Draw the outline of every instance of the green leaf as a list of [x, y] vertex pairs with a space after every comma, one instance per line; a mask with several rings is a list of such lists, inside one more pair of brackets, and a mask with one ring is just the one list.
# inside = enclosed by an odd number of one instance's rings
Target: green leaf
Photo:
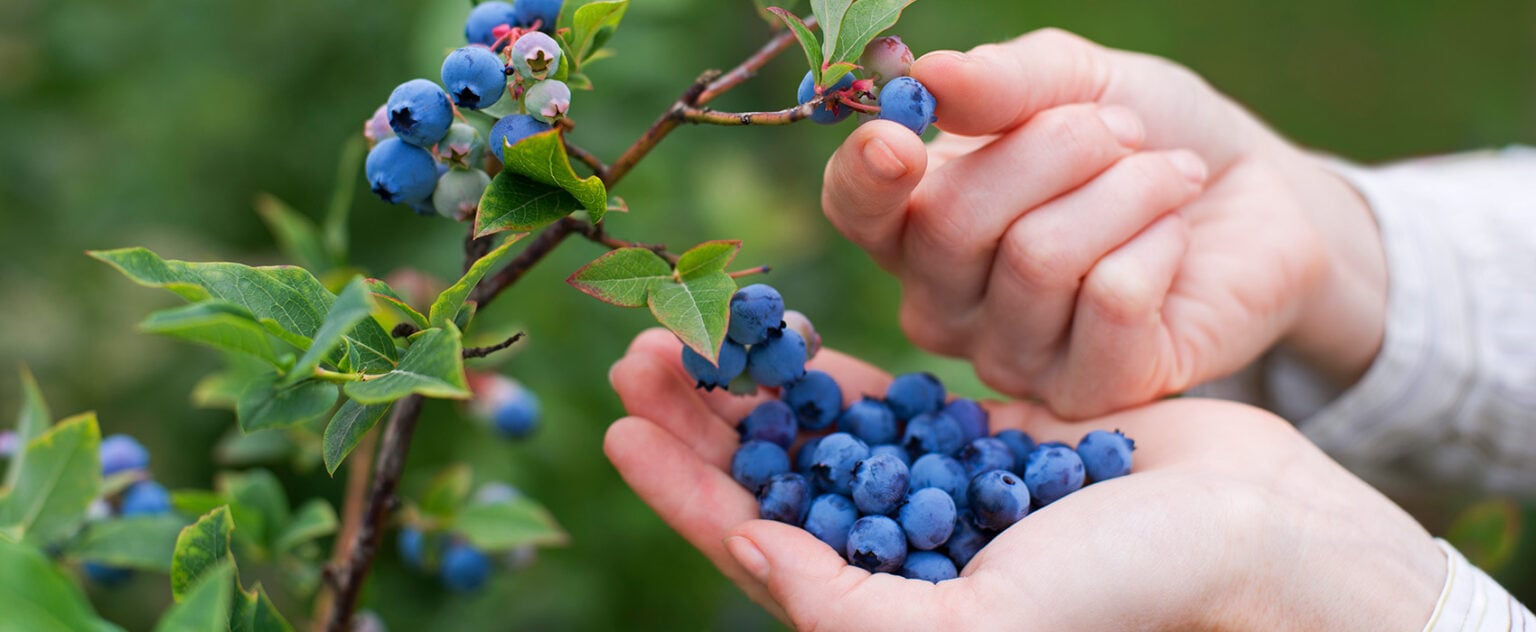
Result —
[[735, 258], [741, 247], [741, 241], [711, 241], [700, 244], [680, 255], [676, 270], [679, 279], [686, 281], [716, 272], [722, 272]]
[[253, 314], [240, 305], [216, 300], [208, 300], [151, 313], [139, 326], [143, 331], [177, 338], [223, 350], [246, 354], [261, 359], [276, 367], [279, 362], [266, 330]]
[[648, 298], [649, 307], [659, 323], [677, 335], [682, 342], [713, 363], [725, 336], [729, 314], [729, 302], [737, 287], [735, 281], [724, 272], [717, 271], [710, 273], [701, 273], [693, 278], [680, 282], [658, 284], [652, 288]]
[[815, 34], [809, 29], [799, 17], [782, 8], [770, 6], [767, 10], [785, 24], [795, 36], [802, 48], [807, 60], [809, 68], [815, 75], [819, 84], [823, 59], [820, 45]]
[[[563, 200], [548, 191], [552, 187], [565, 191], [589, 213], [593, 222], [600, 222], [607, 209], [607, 190], [598, 176], [579, 177], [572, 167], [559, 128], [523, 138], [515, 144], [509, 143], [504, 148], [504, 170], [493, 181], [482, 198], [476, 226], [478, 236], [504, 230], [533, 230], [577, 209], [569, 209]], [[567, 209], [562, 215], [553, 215], [555, 210]], [[545, 186], [531, 188], [528, 183]]]
[[323, 458], [328, 473], [333, 475], [362, 439], [378, 422], [391, 407], [391, 404], [364, 405], [349, 399], [333, 417], [324, 431], [323, 446]]
[[79, 537], [69, 543], [64, 552], [70, 558], [118, 567], [160, 572], [169, 572], [179, 534], [188, 522], [174, 514], [131, 516], [89, 523]]
[[502, 552], [526, 545], [547, 546], [565, 545], [569, 540], [569, 536], [558, 524], [548, 510], [531, 499], [521, 498], [510, 501], [491, 504], [470, 505], [461, 510], [454, 521], [454, 530], [468, 540], [476, 547], [488, 552]]
[[610, 0], [612, 1], [591, 2], [576, 9], [572, 22], [572, 29], [569, 41], [569, 49], [576, 53], [578, 67], [590, 60], [590, 56], [602, 45], [597, 40], [599, 33], [605, 28], [612, 30], [617, 28], [629, 5], [629, 0]]
[[278, 375], [274, 372], [251, 380], [241, 394], [236, 406], [236, 413], [241, 429], [247, 433], [276, 428], [290, 427], [306, 423], [324, 416], [336, 403], [338, 396], [338, 387], [334, 384], [311, 379], [289, 386], [278, 385]]
[[291, 261], [318, 274], [327, 270], [330, 266], [330, 258], [322, 241], [320, 230], [313, 221], [271, 194], [259, 193], [255, 201], [256, 211], [272, 233], [280, 251]]
[[[827, 36], [827, 45], [833, 51], [825, 57], [829, 63], [855, 62], [862, 54], [867, 44], [897, 22], [903, 9], [916, 0], [859, 0], [848, 7], [837, 31], [830, 25], [824, 24], [823, 29]], [[824, 80], [830, 83], [841, 74], [829, 77], [824, 75]]]
[[480, 237], [502, 231], [531, 231], [536, 230], [584, 208], [578, 200], [568, 192], [556, 186], [542, 184], [507, 171], [503, 171], [495, 177], [483, 196], [476, 217], [476, 236]]
[[[335, 299], [309, 272], [297, 267], [283, 266], [254, 268], [232, 263], [193, 263], [163, 259], [146, 248], [130, 248], [108, 251], [91, 251], [91, 256], [107, 263], [141, 285], [168, 289], [192, 302], [215, 299], [242, 306], [269, 328], [269, 332], [300, 348], [309, 348], [311, 338], [320, 328]], [[378, 323], [364, 320], [345, 339], [345, 352], [330, 360], [345, 363], [349, 369], [380, 372], [392, 369], [397, 358], [393, 342]]]
[[475, 262], [459, 280], [440, 294], [430, 307], [429, 314], [429, 324], [433, 327], [444, 327], [453, 322], [464, 306], [466, 299], [474, 288], [488, 272], [508, 260], [511, 255], [511, 246], [527, 234], [517, 234], [509, 237], [503, 244]]
[[220, 567], [232, 562], [230, 547], [232, 533], [235, 527], [227, 507], [221, 507], [211, 511], [181, 531], [175, 545], [170, 575], [173, 597], [178, 602], [183, 602], [201, 577], [218, 572]]
[[380, 376], [363, 381], [347, 383], [345, 393], [362, 404], [382, 404], [392, 402], [414, 393], [433, 398], [456, 399], [468, 399], [471, 395], [464, 374], [460, 333], [455, 327], [427, 329], [412, 336], [410, 346], [396, 369]]
[[1518, 504], [1506, 497], [1479, 502], [1468, 507], [1458, 514], [1446, 532], [1445, 538], [1467, 557], [1473, 564], [1489, 573], [1497, 574], [1513, 560], [1522, 540], [1522, 529], [1520, 509]]
[[79, 588], [62, 573], [36, 548], [0, 539], [0, 632], [69, 632], [122, 630], [98, 617]]
[[230, 618], [231, 600], [234, 594], [231, 588], [235, 580], [236, 570], [232, 563], [224, 563], [211, 569], [187, 592], [184, 600], [171, 606], [155, 627], [155, 632], [206, 632], [212, 630], [227, 630]]
[[7, 496], [0, 500], [0, 528], [18, 529], [24, 543], [40, 546], [49, 545], [72, 535], [82, 523], [88, 507], [99, 491], [101, 480], [99, 455], [100, 433], [94, 413], [85, 413], [62, 421], [24, 446], [24, 457], [15, 485]]
[[25, 453], [24, 446], [47, 431], [52, 422], [51, 413], [33, 375], [28, 367], [22, 365], [19, 370], [20, 374], [22, 403], [18, 412], [15, 428], [18, 449], [11, 459], [4, 480], [0, 484], [0, 488], [8, 488], [12, 486], [20, 472]]
[[391, 287], [383, 281], [378, 279], [367, 279], [368, 287], [374, 298], [382, 301], [392, 306], [409, 319], [419, 329], [425, 329], [429, 327], [427, 318], [414, 309]]
[[[267, 469], [252, 469], [244, 472], [227, 474], [220, 478], [220, 488], [231, 501], [231, 513], [249, 540], [264, 548], [269, 548], [279, 530], [285, 527], [290, 519], [289, 501], [281, 484]], [[237, 507], [249, 510], [245, 512], [236, 511]]]
[[230, 503], [229, 499], [224, 494], [208, 490], [189, 489], [173, 491], [171, 495], [172, 507], [178, 512], [185, 515], [196, 515], [201, 516]]
[[822, 56], [828, 61], [838, 61], [833, 55], [834, 44], [837, 40], [845, 17], [855, 0], [811, 0], [810, 4], [813, 13], [817, 18], [823, 32], [825, 39], [822, 49]]
[[280, 385], [291, 386], [304, 379], [311, 377], [323, 359], [332, 355], [332, 351], [343, 342], [343, 337], [371, 314], [373, 308], [367, 287], [362, 277], [355, 277], [344, 289], [332, 304], [324, 320], [314, 335], [310, 346], [290, 370]]
[[367, 149], [365, 139], [359, 134], [352, 134], [343, 146], [338, 160], [335, 184], [323, 224], [323, 242], [331, 264], [336, 267], [347, 261], [349, 247], [347, 226], [358, 179]]
[[620, 248], [607, 253], [578, 270], [567, 279], [567, 283], [586, 294], [605, 302], [623, 307], [641, 307], [646, 305], [650, 289], [659, 284], [673, 281], [673, 271], [667, 261], [650, 249], [642, 248]]
[[770, 11], [770, 7], [779, 7], [788, 10], [792, 10], [801, 3], [797, 0], [754, 0], [760, 15], [762, 17], [771, 24], [776, 23], [776, 19]]
[[142, 472], [130, 470], [122, 472], [103, 478], [97, 497], [114, 497], [135, 483], [142, 479]]
[[837, 62], [829, 65], [823, 69], [822, 82], [823, 87], [828, 87], [835, 84], [840, 78], [859, 67], [849, 62]]
[[472, 471], [468, 465], [460, 463], [445, 468], [432, 479], [422, 497], [420, 508], [423, 513], [440, 518], [447, 518], [455, 515], [465, 503], [471, 491], [472, 481]]
[[232, 605], [229, 626], [230, 632], [292, 632], [293, 628], [284, 618], [272, 602], [263, 588], [259, 584], [250, 591], [239, 591]]
[[249, 355], [238, 353], [224, 353], [226, 365], [224, 370], [205, 377], [194, 386], [191, 399], [195, 405], [205, 408], [218, 408], [235, 411], [241, 394], [251, 380], [258, 378], [266, 379], [267, 375], [272, 372], [272, 366]]
[[275, 538], [272, 548], [278, 554], [289, 551], [298, 545], [335, 533], [339, 525], [338, 517], [331, 505], [321, 499], [315, 498], [304, 504]]

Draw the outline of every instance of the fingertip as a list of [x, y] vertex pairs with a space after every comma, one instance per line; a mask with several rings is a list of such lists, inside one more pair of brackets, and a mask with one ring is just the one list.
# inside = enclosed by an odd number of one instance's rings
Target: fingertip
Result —
[[1167, 158], [1177, 171], [1190, 183], [1199, 186], [1203, 185], [1207, 179], [1209, 171], [1206, 163], [1199, 155], [1192, 151], [1185, 149], [1180, 149], [1167, 152]]

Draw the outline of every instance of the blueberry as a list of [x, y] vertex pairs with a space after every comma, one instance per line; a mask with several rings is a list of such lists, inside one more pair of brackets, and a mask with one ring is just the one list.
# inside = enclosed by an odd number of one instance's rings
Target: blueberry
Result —
[[852, 497], [860, 512], [867, 514], [892, 514], [901, 504], [907, 494], [910, 478], [908, 466], [899, 459], [888, 455], [872, 455], [860, 462], [855, 468], [852, 486]]
[[466, 168], [477, 167], [483, 165], [486, 144], [484, 139], [476, 128], [468, 124], [455, 122], [437, 146], [438, 155], [453, 167]]
[[764, 284], [754, 284], [740, 289], [730, 299], [730, 316], [727, 335], [733, 340], [744, 345], [749, 345], [761, 343], [768, 339], [770, 333], [778, 330], [784, 321], [784, 303], [782, 297], [776, 289]]
[[784, 449], [776, 444], [763, 441], [750, 441], [745, 443], [737, 450], [732, 459], [731, 468], [732, 477], [751, 492], [756, 493], [774, 476], [788, 472], [790, 468], [788, 457]]
[[851, 434], [870, 444], [888, 444], [896, 442], [900, 437], [896, 417], [885, 403], [880, 400], [866, 396], [848, 407], [839, 418], [837, 424], [837, 430]]
[[916, 458], [911, 467], [911, 488], [915, 490], [931, 487], [939, 489], [948, 493], [959, 507], [967, 505], [966, 487], [968, 479], [961, 464], [949, 456], [937, 454], [929, 454]]
[[822, 371], [812, 370], [806, 372], [803, 378], [784, 387], [782, 398], [795, 413], [799, 426], [806, 431], [820, 430], [830, 425], [842, 412], [843, 395], [840, 387], [832, 376]]
[[[753, 409], [741, 422], [738, 428], [742, 442], [757, 440], [773, 443], [787, 450], [792, 447], [797, 434], [797, 424], [792, 410], [784, 402], [777, 400], [766, 400]], [[797, 471], [799, 461], [797, 456]]]
[[858, 512], [852, 500], [845, 496], [834, 494], [823, 494], [812, 501], [804, 523], [804, 529], [842, 554], [846, 553], [849, 532], [853, 524], [859, 517]]
[[911, 579], [917, 579], [935, 583], [958, 577], [958, 572], [955, 565], [951, 559], [942, 554], [930, 551], [919, 551], [909, 554], [899, 571], [902, 576]]
[[411, 204], [425, 202], [434, 191], [438, 175], [436, 162], [427, 150], [408, 144], [397, 138], [389, 138], [379, 142], [368, 154], [365, 164], [365, 171], [371, 190], [386, 202], [394, 204]]
[[402, 527], [397, 536], [397, 549], [402, 560], [408, 567], [419, 571], [425, 569], [425, 536], [421, 530], [411, 527]]
[[505, 162], [504, 151], [506, 145], [515, 145], [527, 137], [553, 129], [551, 125], [540, 121], [529, 115], [521, 114], [513, 114], [502, 118], [492, 127], [488, 143], [492, 151], [500, 161]]
[[163, 486], [153, 481], [138, 481], [130, 486], [123, 492], [121, 500], [119, 513], [124, 516], [141, 515], [157, 515], [169, 512], [172, 506], [169, 493]]
[[948, 455], [953, 454], [965, 445], [963, 431], [954, 419], [945, 414], [937, 414], [925, 413], [914, 418], [909, 422], [902, 439], [902, 445], [915, 456], [932, 453]]
[[112, 566], [91, 562], [85, 562], [82, 566], [82, 570], [91, 581], [104, 587], [115, 587], [124, 584], [132, 577], [133, 573], [131, 569]]
[[455, 542], [449, 544], [443, 552], [439, 570], [441, 580], [446, 587], [453, 591], [462, 593], [475, 591], [483, 585], [489, 576], [491, 568], [491, 559], [482, 552], [467, 543]]
[[938, 412], [943, 406], [946, 394], [942, 383], [932, 374], [924, 372], [904, 374], [896, 377], [887, 388], [886, 401], [899, 420], [905, 421], [913, 419], [922, 414]]
[[1022, 474], [1025, 468], [1025, 464], [1029, 455], [1034, 449], [1036, 445], [1032, 437], [1023, 431], [1012, 429], [998, 431], [995, 437], [1007, 444], [1014, 456], [1014, 464], [1011, 469], [1017, 473]]
[[808, 477], [812, 472], [811, 468], [815, 465], [815, 453], [823, 437], [812, 437], [805, 441], [797, 451], [794, 463], [794, 470]]
[[893, 444], [882, 444], [870, 446], [870, 454], [872, 459], [876, 455], [885, 454], [890, 455], [900, 461], [910, 469], [911, 463], [911, 458], [909, 454], [903, 447]]
[[760, 517], [798, 526], [802, 524], [810, 503], [811, 491], [810, 486], [806, 479], [797, 473], [788, 472], [772, 476], [757, 493]]
[[513, 45], [511, 53], [512, 64], [524, 82], [543, 81], [555, 74], [558, 69], [562, 52], [557, 42], [551, 37], [541, 32], [534, 32], [523, 35]]
[[822, 339], [812, 323], [803, 313], [795, 310], [786, 310], [783, 316], [783, 322], [786, 328], [791, 329], [800, 334], [807, 346], [807, 359], [814, 358], [822, 346]]
[[983, 437], [974, 440], [959, 450], [957, 458], [965, 469], [967, 478], [972, 478], [981, 473], [992, 470], [1012, 470], [1014, 466], [1014, 454], [1007, 444], [997, 438]]
[[370, 148], [371, 148], [384, 139], [396, 137], [388, 122], [387, 107], [381, 104], [370, 118], [364, 122], [364, 135]]
[[571, 103], [571, 92], [569, 86], [563, 82], [552, 79], [547, 79], [534, 84], [528, 88], [524, 96], [524, 103], [529, 115], [542, 122], [552, 124], [567, 114]]
[[826, 490], [846, 495], [851, 495], [855, 468], [859, 462], [869, 457], [869, 450], [865, 443], [847, 433], [833, 433], [823, 438], [817, 446], [811, 471], [817, 482]]
[[149, 452], [136, 440], [130, 436], [122, 434], [116, 434], [104, 438], [99, 444], [99, 454], [103, 476], [110, 476], [121, 472], [147, 469], [150, 457]]
[[854, 565], [872, 572], [893, 572], [901, 567], [907, 555], [907, 542], [901, 527], [889, 517], [877, 515], [862, 517], [855, 521], [849, 531], [846, 551], [848, 560]]
[[1031, 500], [1030, 490], [1018, 476], [1005, 470], [990, 470], [972, 479], [968, 488], [969, 501], [977, 526], [987, 530], [1000, 531], [1007, 528], [1028, 514]]
[[898, 519], [912, 548], [920, 550], [931, 550], [937, 548], [950, 538], [957, 520], [958, 510], [952, 497], [943, 490], [933, 487], [925, 487], [914, 491], [900, 508]]
[[1134, 441], [1126, 437], [1119, 431], [1110, 432], [1095, 430], [1084, 436], [1077, 446], [1076, 451], [1083, 463], [1088, 478], [1095, 482], [1101, 481], [1125, 475], [1131, 472]]
[[[837, 124], [852, 114], [853, 110], [840, 103], [828, 102], [815, 109], [809, 117], [814, 122], [826, 125]], [[798, 103], [804, 104], [814, 99], [817, 95], [813, 71], [808, 71], [799, 86], [797, 92]], [[851, 87], [856, 77], [851, 72], [841, 78], [831, 87], [824, 91], [829, 93]]]
[[513, 25], [516, 21], [516, 12], [511, 4], [494, 0], [481, 3], [475, 6], [469, 14], [465, 28], [466, 41], [471, 44], [478, 44], [489, 47], [493, 44], [496, 38], [493, 33], [496, 27], [504, 25]]
[[860, 59], [860, 63], [876, 85], [884, 85], [896, 77], [907, 76], [914, 59], [911, 49], [905, 45], [899, 36], [887, 36], [874, 39], [866, 47]]
[[479, 109], [491, 106], [498, 101], [506, 91], [507, 79], [504, 70], [505, 66], [500, 56], [483, 46], [466, 46], [451, 52], [445, 59], [441, 68], [441, 79], [455, 105], [468, 109]]
[[728, 387], [729, 383], [744, 371], [746, 367], [747, 357], [745, 348], [728, 340], [723, 340], [717, 354], [718, 363], [713, 363], [686, 345], [681, 350], [682, 363], [686, 371], [697, 383], [697, 387], [709, 390]]
[[771, 336], [763, 342], [752, 345], [748, 352], [747, 371], [752, 380], [761, 386], [770, 387], [784, 386], [802, 378], [805, 374], [806, 349], [803, 339], [795, 331], [784, 331], [779, 335]]
[[963, 569], [970, 561], [992, 538], [992, 534], [974, 525], [974, 516], [968, 510], [957, 517], [954, 530], [944, 547], [946, 552], [957, 568]]
[[386, 104], [391, 128], [401, 140], [421, 148], [430, 148], [444, 137], [453, 121], [453, 109], [448, 96], [437, 84], [425, 79], [414, 79], [401, 84], [393, 90]]
[[919, 82], [909, 77], [899, 77], [890, 81], [881, 91], [879, 97], [880, 112], [879, 118], [896, 122], [921, 135], [935, 119], [934, 113], [936, 106], [936, 101], [930, 92]]
[[520, 387], [496, 408], [492, 418], [495, 429], [503, 436], [510, 439], [523, 439], [532, 434], [538, 427], [541, 407], [538, 399], [530, 390]]
[[943, 413], [955, 419], [960, 425], [964, 434], [966, 441], [971, 441], [979, 438], [986, 437], [990, 434], [988, 426], [989, 416], [986, 410], [973, 400], [959, 398], [951, 401], [942, 408]]
[[439, 178], [431, 196], [432, 205], [437, 214], [450, 219], [459, 220], [474, 216], [483, 195], [491, 181], [489, 175], [478, 169], [452, 169]]
[[549, 34], [555, 32], [562, 7], [563, 0], [516, 0], [514, 7], [514, 24], [519, 27], [532, 28], [535, 22], [539, 23], [539, 30]]
[[1026, 462], [1024, 477], [1030, 492], [1037, 504], [1043, 506], [1055, 501], [1081, 488], [1085, 480], [1085, 470], [1084, 463], [1075, 450], [1061, 445], [1042, 444], [1031, 453]]

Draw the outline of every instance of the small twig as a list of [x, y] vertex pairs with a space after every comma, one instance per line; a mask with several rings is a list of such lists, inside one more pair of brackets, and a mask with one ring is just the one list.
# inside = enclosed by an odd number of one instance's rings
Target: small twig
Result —
[[490, 252], [495, 240], [494, 236], [490, 235], [476, 238], [475, 222], [468, 222], [469, 226], [468, 233], [465, 240], [465, 255], [463, 265], [463, 272], [467, 273], [473, 264]]
[[732, 279], [737, 279], [758, 274], [768, 274], [771, 270], [770, 266], [764, 265], [753, 268], [729, 273], [728, 274]]
[[715, 111], [706, 108], [684, 107], [677, 114], [686, 122], [697, 124], [706, 124], [726, 126], [765, 126], [793, 124], [810, 117], [817, 107], [821, 105], [821, 100], [817, 99], [796, 107], [772, 112], [753, 112], [739, 113]]
[[568, 140], [564, 140], [565, 147], [569, 155], [580, 161], [592, 169], [593, 173], [601, 178], [607, 173], [608, 167], [604, 162], [595, 155], [583, 148], [572, 143]]
[[684, 108], [697, 107], [699, 98], [722, 74], [717, 70], [708, 70], [701, 74], [677, 100], [615, 161], [611, 164], [603, 181], [610, 190], [619, 181], [664, 138], [681, 123], [679, 112]]
[[586, 223], [567, 217], [545, 228], [530, 240], [521, 252], [499, 272], [483, 279], [471, 292], [470, 299], [478, 304], [478, 309], [482, 310], [497, 296], [524, 276], [530, 269], [551, 252], [576, 229], [576, 225]]
[[474, 347], [462, 349], [462, 358], [467, 359], [484, 358], [494, 353], [505, 349], [511, 346], [520, 340], [525, 336], [525, 332], [519, 332], [501, 342], [495, 345], [484, 347]]
[[595, 225], [588, 222], [582, 222], [575, 230], [588, 240], [602, 245], [612, 250], [635, 247], [648, 249], [675, 265], [678, 259], [678, 255], [672, 254], [667, 250], [665, 245], [659, 244], [650, 244], [625, 240], [610, 236], [606, 233], [606, 229], [602, 224]]
[[363, 511], [378, 439], [377, 431], [370, 431], [363, 436], [347, 464], [348, 471], [345, 496], [342, 507], [342, 522], [336, 538], [336, 544], [329, 562], [322, 570], [322, 578], [329, 590], [321, 591], [316, 604], [315, 630], [323, 630], [321, 623], [331, 619], [335, 595], [342, 583], [338, 571], [350, 557], [363, 517]]

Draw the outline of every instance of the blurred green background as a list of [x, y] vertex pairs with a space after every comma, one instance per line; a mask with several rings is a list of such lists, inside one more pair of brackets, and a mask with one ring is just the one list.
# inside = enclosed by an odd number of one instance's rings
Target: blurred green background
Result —
[[[0, 5], [0, 298], [8, 314], [0, 331], [0, 366], [31, 365], [57, 414], [98, 409], [106, 432], [133, 432], [155, 453], [153, 470], [172, 487], [208, 487], [216, 466], [205, 456], [233, 422], [230, 414], [192, 407], [186, 395], [196, 380], [220, 366], [215, 353], [134, 331], [144, 314], [178, 302], [166, 293], [137, 288], [81, 251], [141, 244], [173, 258], [281, 263], [250, 202], [264, 190], [317, 217], [329, 196], [340, 146], [400, 81], [436, 76], [443, 52], [462, 43], [462, 21], [470, 3], [391, 0], [304, 2], [8, 0]], [[1512, 0], [1452, 3], [1417, 0], [955, 1], [927, 0], [911, 7], [898, 31], [915, 50], [963, 49], [1049, 25], [1073, 30], [1105, 44], [1163, 55], [1188, 65], [1299, 143], [1364, 162], [1536, 141], [1536, 1]], [[575, 537], [570, 548], [545, 552], [534, 568], [500, 577], [479, 597], [455, 597], [404, 571], [388, 546], [365, 599], [395, 629], [760, 629], [774, 625], [666, 527], [625, 486], [600, 452], [604, 428], [622, 411], [603, 378], [649, 315], [601, 305], [564, 286], [563, 278], [601, 250], [576, 240], [488, 310], [486, 320], [521, 327], [531, 336], [501, 368], [538, 391], [546, 407], [545, 427], [533, 442], [515, 446], [491, 440], [448, 405], [430, 404], [410, 456], [406, 492], [418, 489], [440, 466], [461, 458], [474, 464], [477, 480], [509, 480], [548, 504]], [[677, 132], [618, 189], [635, 211], [609, 221], [617, 235], [681, 246], [712, 238], [747, 238], [742, 265], [767, 263], [790, 304], [812, 316], [828, 342], [895, 371], [934, 369], [961, 393], [985, 395], [965, 366], [918, 353], [902, 338], [895, 317], [899, 288], [827, 225], [818, 210], [819, 176], [825, 158], [851, 127], [783, 129], [684, 128]], [[705, 67], [729, 67], [754, 49], [767, 34], [746, 0], [636, 0], [613, 44], [620, 56], [591, 68], [597, 92], [577, 95], [575, 141], [613, 158]], [[360, 188], [353, 214], [354, 258], [376, 276], [407, 265], [447, 278], [458, 272], [462, 227], [379, 203]], [[1503, 504], [1486, 537], [1520, 535], [1522, 541], [1497, 574], [1528, 603], [1536, 601], [1536, 528], [1519, 529], [1519, 506]], [[804, 63], [793, 53], [714, 105], [724, 109], [774, 109], [788, 105]], [[115, 594], [92, 593], [103, 613], [133, 629], [144, 628], [169, 597], [165, 578], [150, 576]], [[339, 497], [341, 485], [318, 470], [276, 466], [291, 495]], [[1453, 504], [1415, 507], [1437, 532], [1462, 508]], [[0, 379], [0, 410], [15, 402], [15, 379]], [[293, 598], [282, 598], [291, 619], [304, 619]]]

